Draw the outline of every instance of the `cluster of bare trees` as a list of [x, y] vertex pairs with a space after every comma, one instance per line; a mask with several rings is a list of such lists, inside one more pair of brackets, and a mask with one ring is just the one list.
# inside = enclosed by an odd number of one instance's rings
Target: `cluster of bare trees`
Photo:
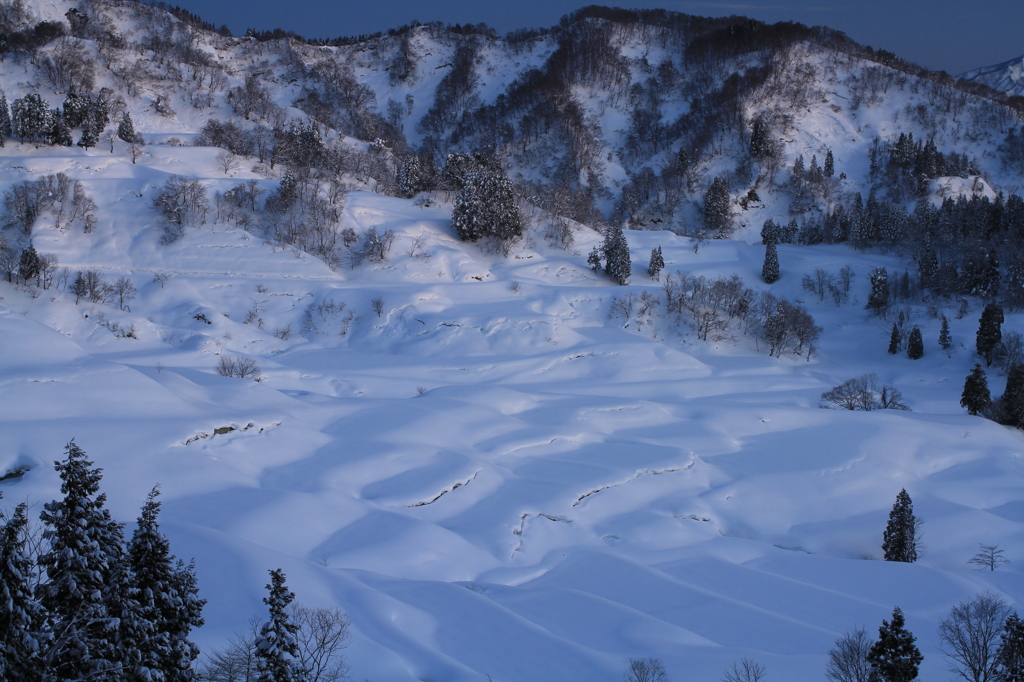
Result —
[[666, 311], [688, 321], [702, 340], [720, 340], [731, 338], [733, 332], [738, 331], [766, 343], [770, 354], [779, 357], [787, 353], [813, 355], [821, 330], [805, 307], [767, 292], [755, 292], [744, 284], [737, 275], [712, 279], [680, 272], [666, 274], [663, 286], [666, 302]]
[[82, 183], [63, 173], [48, 175], [35, 180], [28, 180], [13, 184], [4, 194], [4, 205], [6, 212], [6, 221], [9, 226], [20, 228], [26, 236], [30, 235], [37, 218], [48, 213], [53, 219], [55, 228], [63, 231], [76, 222], [80, 223], [85, 232], [91, 232], [96, 224], [95, 210], [96, 206], [92, 199], [88, 196]]
[[867, 373], [846, 381], [821, 394], [821, 406], [854, 411], [868, 411], [880, 409], [887, 409], [910, 410], [903, 402], [901, 392], [891, 384], [882, 384], [875, 373]]

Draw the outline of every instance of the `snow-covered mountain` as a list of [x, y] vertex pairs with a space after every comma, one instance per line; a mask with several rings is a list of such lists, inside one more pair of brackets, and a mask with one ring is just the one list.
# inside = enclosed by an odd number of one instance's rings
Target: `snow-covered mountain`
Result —
[[[983, 253], [1006, 306], [1003, 355], [986, 371], [993, 395], [1001, 393], [1024, 318], [1014, 305], [1015, 193], [1023, 181], [1006, 134], [1022, 121], [1005, 96], [929, 74], [821, 29], [589, 8], [551, 29], [497, 37], [480, 27], [417, 26], [322, 46], [286, 37], [219, 35], [193, 16], [132, 2], [54, 2], [9, 11], [0, 83], [10, 103], [35, 93], [56, 109], [72, 87], [111, 113], [110, 131], [126, 111], [145, 145], [104, 134], [92, 148], [9, 140], [0, 151], [0, 192], [45, 198], [29, 217], [8, 200], [3, 255], [33, 247], [49, 264], [37, 279], [0, 281], [0, 505], [41, 504], [61, 494], [53, 462], [72, 438], [100, 466], [113, 517], [130, 523], [154, 483], [162, 485], [163, 527], [177, 556], [194, 557], [207, 623], [194, 637], [211, 652], [264, 610], [267, 569], [282, 567], [300, 603], [342, 608], [352, 621], [351, 677], [374, 680], [619, 680], [630, 658], [661, 657], [671, 679], [715, 679], [744, 656], [767, 667], [768, 679], [820, 680], [833, 641], [860, 625], [873, 630], [900, 605], [924, 655], [923, 680], [947, 674], [936, 627], [954, 604], [987, 589], [1019, 610], [1024, 603], [1024, 435], [960, 407], [964, 379], [974, 366], [978, 317], [996, 292], [980, 285], [966, 294], [938, 288], [942, 273], [966, 281], [968, 254]], [[431, 189], [399, 197], [411, 161], [442, 166], [449, 152], [492, 152], [517, 188], [525, 235], [513, 244], [462, 242], [450, 224], [457, 193], [434, 176]], [[881, 561], [882, 532], [897, 492], [913, 497], [927, 547], [916, 564]], [[822, 392], [871, 374], [911, 409], [823, 410]], [[588, 264], [605, 222], [625, 225], [633, 274], [622, 287]], [[760, 231], [767, 219], [803, 228], [777, 245], [781, 278], [765, 285]], [[704, 197], [717, 176], [728, 184], [725, 234], [704, 234]], [[879, 235], [840, 224], [838, 206], [853, 215], [859, 198], [868, 213], [896, 216]], [[926, 342], [922, 359], [887, 353], [894, 325], [905, 336], [917, 326]], [[172, 215], [157, 199], [177, 182], [209, 202]], [[766, 328], [803, 312], [821, 334], [781, 339]], [[893, 287], [886, 318], [864, 309], [883, 266]], [[1002, 547], [1011, 563], [983, 573], [967, 563], [982, 544]], [[225, 359], [258, 365], [260, 381], [223, 376]], [[923, 243], [942, 257], [926, 291], [921, 286]], [[43, 20], [65, 22], [68, 35], [37, 40]], [[660, 247], [666, 267], [656, 280], [646, 272], [652, 250]], [[962, 199], [963, 221], [927, 209]], [[946, 350], [937, 342], [945, 319], [953, 341]], [[982, 206], [999, 206], [998, 220], [981, 220]], [[766, 147], [750, 144], [765, 123]]]
[[984, 67], [970, 71], [958, 77], [962, 79], [977, 82], [991, 87], [996, 90], [1014, 96], [1024, 96], [1024, 55], [996, 65]]

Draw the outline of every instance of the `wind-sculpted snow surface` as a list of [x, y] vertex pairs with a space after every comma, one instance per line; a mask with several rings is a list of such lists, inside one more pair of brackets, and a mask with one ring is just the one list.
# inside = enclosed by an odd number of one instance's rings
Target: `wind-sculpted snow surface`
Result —
[[[615, 297], [664, 294], [645, 274], [620, 288], [589, 269], [583, 255], [602, 239], [596, 232], [579, 231], [575, 253], [549, 249], [531, 234], [505, 258], [455, 240], [447, 223], [450, 203], [426, 207], [365, 193], [350, 193], [343, 221], [358, 231], [394, 229], [397, 237], [390, 260], [333, 271], [314, 258], [274, 246], [245, 231], [213, 221], [162, 247], [147, 202], [162, 171], [77, 151], [34, 160], [39, 173], [75, 167], [106, 218], [91, 235], [37, 227], [34, 244], [74, 270], [92, 268], [105, 277], [130, 276], [140, 292], [129, 310], [82, 301], [62, 290], [0, 284], [0, 472], [25, 472], [0, 482], [5, 509], [25, 499], [37, 505], [59, 495], [52, 462], [73, 436], [102, 469], [115, 516], [130, 521], [153, 483], [162, 484], [165, 526], [177, 555], [195, 558], [208, 621], [197, 637], [210, 650], [259, 612], [267, 567], [283, 567], [301, 603], [339, 606], [351, 616], [355, 637], [348, 652], [354, 677], [375, 680], [618, 680], [630, 657], [660, 656], [674, 679], [714, 679], [741, 655], [761, 661], [774, 679], [817, 679], [832, 641], [857, 624], [873, 628], [899, 604], [925, 652], [925, 676], [943, 675], [935, 625], [952, 604], [984, 588], [1024, 600], [1020, 574], [1024, 491], [1021, 434], [964, 414], [957, 404], [980, 307], [959, 319], [947, 309], [956, 348], [949, 358], [935, 344], [940, 321], [911, 309], [927, 340], [925, 357], [915, 362], [885, 353], [889, 325], [864, 311], [870, 271], [897, 259], [835, 246], [779, 246], [782, 276], [771, 291], [799, 300], [801, 271], [854, 267], [852, 300], [838, 307], [810, 296], [804, 301], [824, 330], [816, 358], [773, 358], [744, 336], [699, 342], [686, 323], [660, 313], [622, 315]], [[714, 277], [735, 273], [757, 289], [763, 246], [713, 241], [695, 253], [687, 240], [665, 232], [626, 232], [635, 263], [661, 245], [667, 270]], [[820, 393], [866, 371], [900, 387], [913, 412], [820, 410]], [[923, 519], [927, 551], [914, 565], [881, 562], [881, 534], [895, 494], [905, 486]], [[1012, 562], [994, 573], [976, 573], [966, 563], [980, 542], [1002, 546]], [[214, 370], [222, 355], [255, 359], [263, 373], [260, 382], [218, 376]], [[17, 144], [4, 149], [6, 168], [26, 163]], [[1010, 314], [1005, 329], [1019, 329], [1021, 319]], [[110, 332], [133, 326], [136, 339]]]

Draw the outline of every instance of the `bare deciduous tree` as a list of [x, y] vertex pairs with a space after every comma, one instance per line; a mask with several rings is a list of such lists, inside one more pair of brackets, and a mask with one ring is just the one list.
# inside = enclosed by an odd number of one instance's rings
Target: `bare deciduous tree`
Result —
[[994, 679], [995, 656], [1003, 624], [1009, 612], [1009, 607], [1005, 600], [986, 591], [954, 606], [947, 617], [939, 622], [940, 648], [948, 660], [951, 670], [969, 682], [987, 682]]
[[624, 682], [668, 682], [668, 678], [663, 663], [661, 659], [649, 657], [648, 658], [630, 659], [629, 667], [623, 678]]
[[1009, 560], [1003, 557], [1004, 550], [994, 545], [979, 544], [980, 551], [970, 559], [968, 561], [969, 564], [979, 565], [979, 570], [987, 569], [991, 571], [995, 570], [997, 566], [1009, 562]]
[[726, 670], [722, 678], [722, 682], [759, 682], [766, 676], [766, 670], [763, 665], [744, 656], [739, 662], [734, 662], [731, 667]]
[[113, 294], [117, 299], [119, 309], [125, 310], [128, 302], [136, 297], [137, 293], [137, 289], [128, 277], [121, 277], [113, 284]]
[[252, 379], [259, 382], [263, 375], [255, 360], [243, 357], [231, 358], [221, 355], [216, 368], [217, 375], [227, 377]]
[[846, 633], [836, 641], [834, 646], [828, 653], [829, 659], [825, 673], [826, 678], [832, 682], [868, 682], [871, 674], [871, 667], [867, 660], [867, 656], [872, 644], [864, 628], [860, 627], [853, 631]]

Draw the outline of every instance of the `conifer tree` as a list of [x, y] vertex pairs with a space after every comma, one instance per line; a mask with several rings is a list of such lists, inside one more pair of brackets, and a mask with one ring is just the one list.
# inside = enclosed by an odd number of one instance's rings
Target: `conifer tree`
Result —
[[0, 147], [5, 146], [6, 140], [13, 136], [13, 129], [10, 111], [5, 94], [0, 93]]
[[942, 314], [941, 321], [941, 327], [938, 341], [941, 348], [949, 354], [949, 352], [952, 347], [952, 341], [949, 329], [948, 319]]
[[769, 219], [764, 223], [760, 234], [764, 245], [775, 244], [777, 245], [780, 241], [780, 228], [773, 220]]
[[118, 624], [110, 608], [114, 596], [121, 590], [119, 565], [123, 558], [123, 532], [120, 524], [114, 522], [105, 506], [106, 496], [98, 493], [102, 470], [92, 467], [84, 452], [73, 440], [65, 448], [67, 459], [54, 463], [62, 481], [63, 499], [47, 503], [40, 517], [44, 525], [43, 537], [49, 544], [48, 550], [37, 560], [48, 580], [39, 587], [39, 600], [46, 610], [48, 628], [55, 638], [44, 659], [46, 667], [57, 681], [99, 678], [119, 670], [122, 653], [119, 642]]
[[978, 354], [985, 358], [987, 366], [990, 366], [993, 358], [993, 353], [1001, 341], [1001, 325], [1004, 319], [1002, 307], [994, 303], [989, 303], [983, 311], [979, 321], [979, 327], [976, 337], [976, 347]]
[[118, 127], [117, 134], [118, 138], [127, 143], [130, 143], [134, 141], [136, 134], [132, 120], [129, 112], [124, 112]]
[[999, 422], [1005, 425], [1018, 427], [1024, 424], [1024, 365], [1016, 364], [1009, 369], [1004, 393], [1000, 400], [1000, 409]]
[[902, 489], [898, 495], [889, 516], [887, 526], [883, 534], [883, 548], [885, 560], [911, 563], [917, 560], [919, 544], [919, 520], [914, 516], [912, 501], [906, 490]]
[[665, 266], [661, 248], [659, 245], [657, 248], [652, 250], [648, 268], [648, 274], [653, 281], [658, 281], [660, 277], [660, 273]]
[[0, 679], [30, 682], [41, 680], [42, 666], [40, 654], [45, 645], [45, 637], [40, 631], [43, 621], [42, 607], [34, 596], [32, 586], [35, 576], [34, 561], [27, 548], [27, 504], [21, 503], [0, 530]]
[[59, 112], [53, 111], [51, 117], [51, 125], [49, 133], [49, 143], [53, 146], [61, 146], [70, 147], [73, 143], [70, 128]]
[[835, 169], [834, 166], [834, 159], [832, 151], [828, 149], [826, 156], [823, 169], [824, 176], [830, 178], [834, 176]]
[[980, 364], [976, 364], [970, 375], [966, 378], [960, 405], [966, 409], [970, 415], [977, 415], [986, 409], [991, 405], [991, 397], [986, 376]]
[[588, 255], [587, 263], [595, 273], [601, 266], [601, 252], [599, 247], [595, 246]]
[[888, 351], [889, 354], [896, 354], [900, 351], [902, 336], [898, 325], [895, 321], [892, 327]]
[[91, 122], [87, 121], [83, 126], [81, 137], [77, 145], [85, 149], [89, 149], [94, 147], [98, 144], [99, 138], [99, 134], [95, 127]]
[[997, 650], [993, 667], [995, 679], [1001, 682], [1024, 682], [1024, 623], [1015, 612], [1010, 614], [1004, 623], [1000, 644]]
[[706, 228], [711, 232], [720, 236], [725, 236], [728, 232], [731, 225], [731, 216], [729, 194], [729, 186], [723, 177], [716, 177], [704, 197], [703, 215]]
[[39, 278], [42, 263], [40, 258], [32, 243], [22, 251], [19, 261], [18, 272], [22, 280], [27, 283], [31, 280]]
[[71, 128], [76, 128], [81, 126], [87, 117], [90, 107], [90, 100], [88, 96], [78, 95], [73, 88], [68, 93], [63, 104], [63, 117]]
[[915, 637], [905, 627], [904, 617], [899, 607], [894, 607], [891, 621], [883, 620], [882, 625], [879, 629], [879, 639], [873, 644], [868, 653], [867, 659], [872, 669], [871, 678], [880, 682], [909, 682], [917, 677], [919, 665], [924, 658], [915, 644]]
[[870, 310], [876, 315], [883, 316], [888, 308], [890, 295], [887, 271], [884, 267], [877, 267], [872, 273], [870, 278], [871, 286], [871, 290], [866, 308]]
[[462, 240], [474, 242], [485, 236], [494, 237], [504, 244], [509, 245], [522, 234], [522, 221], [516, 202], [512, 184], [502, 171], [484, 167], [468, 172], [462, 178], [462, 186], [455, 199], [452, 215], [452, 224]]
[[285, 586], [285, 575], [281, 569], [270, 570], [271, 583], [266, 586], [270, 595], [263, 600], [269, 608], [269, 619], [262, 627], [255, 644], [255, 652], [259, 674], [258, 682], [299, 682], [304, 677], [299, 662], [298, 644], [296, 634], [299, 627], [289, 621], [287, 608], [294, 598], [294, 594]]
[[606, 273], [612, 280], [621, 285], [625, 285], [631, 274], [631, 263], [628, 244], [621, 227], [612, 225], [606, 228], [604, 241], [602, 247]]
[[762, 277], [766, 283], [771, 284], [778, 280], [780, 275], [777, 248], [776, 243], [769, 243], [766, 248], [762, 271]]
[[922, 334], [918, 326], [914, 326], [908, 338], [907, 349], [908, 356], [912, 359], [920, 359], [924, 353], [924, 347]]
[[762, 159], [768, 157], [772, 152], [772, 141], [770, 137], [770, 130], [767, 122], [763, 117], [759, 117], [754, 122], [749, 148], [749, 153], [752, 158], [757, 159]]
[[150, 636], [139, 644], [140, 666], [148, 671], [153, 682], [188, 682], [192, 677], [192, 665], [199, 652], [198, 647], [187, 639], [191, 629], [203, 625], [201, 613], [205, 600], [199, 598], [192, 566], [184, 567], [170, 552], [169, 542], [160, 530], [157, 520], [160, 508], [158, 488], [154, 488], [147, 497], [128, 547], [128, 555], [142, 617], [151, 626]]
[[23, 141], [37, 141], [45, 138], [50, 128], [50, 111], [46, 104], [38, 94], [31, 93], [22, 98], [15, 100], [12, 106], [11, 116], [14, 133]]
[[411, 198], [421, 191], [422, 187], [422, 175], [419, 157], [414, 154], [408, 156], [404, 159], [399, 167], [396, 177], [400, 192], [404, 197]]

